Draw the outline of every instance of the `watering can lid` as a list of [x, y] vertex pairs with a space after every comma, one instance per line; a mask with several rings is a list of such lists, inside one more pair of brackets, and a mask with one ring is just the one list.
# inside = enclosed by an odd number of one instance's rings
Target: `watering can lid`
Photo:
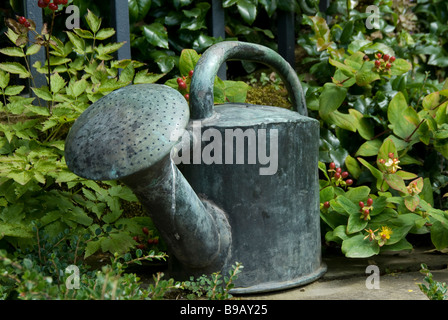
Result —
[[176, 144], [188, 123], [189, 119], [189, 107], [184, 97], [177, 91], [165, 85], [146, 84], [128, 85], [101, 98], [84, 111], [73, 125], [66, 140], [65, 153], [66, 162], [70, 170], [82, 177], [95, 180], [112, 180], [121, 178], [140, 171], [149, 167], [170, 153], [172, 146]]

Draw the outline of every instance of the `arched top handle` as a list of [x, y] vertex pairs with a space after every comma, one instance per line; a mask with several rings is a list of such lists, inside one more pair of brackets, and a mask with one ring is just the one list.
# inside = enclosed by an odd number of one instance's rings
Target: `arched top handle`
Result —
[[191, 108], [190, 119], [204, 119], [213, 115], [214, 101], [214, 95], [213, 90], [215, 77], [220, 67], [225, 61], [232, 60], [245, 60], [264, 64], [273, 69], [280, 77], [288, 90], [292, 103], [292, 109], [302, 115], [307, 116], [307, 111], [306, 104], [301, 84], [295, 71], [287, 61], [276, 52], [271, 49], [261, 45], [251, 43], [235, 41], [223, 41], [212, 46], [204, 52], [195, 67], [190, 88], [190, 104]]

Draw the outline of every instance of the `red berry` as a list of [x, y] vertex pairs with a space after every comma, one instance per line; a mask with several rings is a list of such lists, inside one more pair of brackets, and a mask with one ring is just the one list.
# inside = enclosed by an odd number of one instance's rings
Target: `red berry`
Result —
[[387, 63], [385, 67], [387, 68], [385, 69], [390, 69], [391, 68], [391, 64], [389, 63]]
[[334, 162], [332, 162], [329, 164], [329, 168], [331, 169], [335, 169], [336, 165]]
[[368, 198], [367, 203], [368, 206], [371, 206], [373, 203], [373, 199], [372, 198]]
[[159, 243], [159, 239], [158, 238], [154, 238], [156, 239], [153, 239], [153, 244], [157, 245]]
[[337, 168], [336, 169], [336, 173], [341, 173], [342, 171], [343, 170], [339, 167]]
[[323, 204], [325, 208], [329, 208], [330, 206], [330, 202], [329, 201], [325, 201], [327, 202], [323, 202], [325, 203]]
[[23, 24], [28, 20], [23, 16], [22, 16], [18, 18], [18, 22], [21, 24]]
[[382, 54], [378, 52], [376, 55], [376, 56], [379, 60], [380, 58], [381, 60]]
[[376, 67], [380, 67], [381, 63], [379, 60], [375, 60], [375, 65]]
[[146, 236], [149, 232], [149, 231], [147, 227], [143, 227], [142, 230], [144, 234], [145, 232]]
[[179, 77], [178, 79], [177, 77], [177, 82], [178, 84], [183, 81], [183, 79]]
[[45, 4], [46, 2], [47, 6], [51, 1], [52, 0], [43, 0]]
[[134, 236], [133, 239], [134, 241], [139, 242], [139, 240], [138, 236]]
[[47, 7], [48, 3], [47, 3], [43, 0], [39, 0], [38, 3], [38, 7], [43, 8]]
[[396, 59], [395, 56], [391, 56], [393, 57], [390, 57], [389, 61], [393, 63]]
[[383, 58], [385, 60], [383, 61], [388, 61], [390, 58], [391, 57], [387, 54], [385, 54]]
[[68, 2], [68, 0], [60, 0], [62, 5], [66, 5]]
[[154, 241], [153, 239], [149, 239], [148, 238], [147, 243], [151, 245], [152, 243], [153, 245]]
[[346, 171], [345, 171], [341, 173], [342, 178], [344, 179], [348, 177], [349, 173]]
[[29, 28], [31, 24], [30, 23], [29, 21], [25, 21], [23, 25], [27, 28]]
[[360, 208], [363, 208], [364, 207], [364, 203], [365, 202], [361, 201], [359, 203]]
[[49, 7], [49, 9], [53, 10], [51, 11], [56, 11], [58, 9], [58, 5], [54, 3], [50, 3], [48, 7]]
[[57, 5], [61, 4], [61, 0], [53, 0], [53, 3]]
[[190, 79], [193, 75], [194, 71], [192, 70], [191, 71], [190, 69], [189, 74]]
[[190, 97], [188, 93], [184, 95], [185, 99], [188, 101], [189, 101], [189, 97]]
[[338, 172], [336, 172], [334, 176], [336, 178], [334, 179], [339, 179], [341, 176], [342, 175]]
[[353, 184], [353, 180], [352, 179], [348, 179], [345, 181], [347, 186], [349, 186]]
[[389, 154], [388, 152], [388, 157], [392, 159], [394, 158], [394, 153], [390, 152]]
[[186, 83], [184, 81], [180, 81], [178, 84], [179, 91], [180, 90], [185, 90], [187, 87]]
[[144, 249], [145, 247], [145, 245], [144, 244], [141, 244], [137, 245], [137, 248], [140, 249]]

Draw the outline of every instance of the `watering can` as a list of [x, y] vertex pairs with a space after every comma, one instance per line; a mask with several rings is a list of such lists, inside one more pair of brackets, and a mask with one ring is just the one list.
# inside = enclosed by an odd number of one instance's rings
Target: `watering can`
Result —
[[[168, 247], [170, 276], [179, 279], [221, 271], [226, 275], [237, 261], [244, 267], [230, 292], [236, 294], [267, 292], [304, 285], [317, 279], [325, 273], [326, 267], [321, 258], [318, 172], [319, 122], [308, 117], [301, 84], [294, 70], [278, 53], [264, 46], [236, 41], [224, 41], [212, 46], [203, 53], [194, 70], [190, 88], [190, 106], [178, 91], [161, 84], [135, 84], [116, 90], [96, 101], [75, 121], [66, 140], [65, 155], [68, 168], [79, 176], [94, 180], [118, 180], [130, 187], [148, 213]], [[249, 60], [267, 65], [279, 74], [287, 88], [292, 102], [293, 110], [271, 106], [262, 106], [243, 103], [228, 103], [214, 106], [214, 81], [219, 68], [226, 60]]]

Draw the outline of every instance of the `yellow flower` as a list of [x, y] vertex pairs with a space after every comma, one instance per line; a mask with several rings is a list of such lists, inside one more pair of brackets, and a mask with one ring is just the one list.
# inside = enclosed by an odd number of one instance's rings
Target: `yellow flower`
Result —
[[393, 233], [391, 229], [392, 228], [390, 228], [386, 226], [382, 226], [381, 230], [379, 234], [382, 240], [386, 240], [390, 239], [391, 234]]

